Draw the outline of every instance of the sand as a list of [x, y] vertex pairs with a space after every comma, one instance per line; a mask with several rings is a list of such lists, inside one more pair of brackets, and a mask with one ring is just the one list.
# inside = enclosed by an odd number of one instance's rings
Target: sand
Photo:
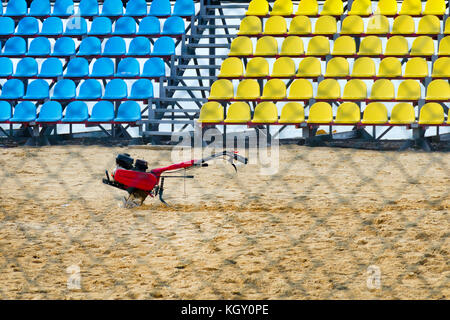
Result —
[[[450, 298], [449, 235], [449, 206], [450, 158], [448, 153], [386, 152], [288, 146], [280, 147], [279, 172], [273, 175], [261, 175], [258, 164], [239, 166], [237, 175], [225, 161], [216, 161], [208, 168], [194, 169], [194, 180], [167, 180], [166, 199], [172, 206], [167, 208], [155, 199], [147, 199], [142, 208], [126, 209], [120, 206], [124, 192], [101, 184], [105, 169], [113, 169], [115, 153], [126, 152], [149, 161], [152, 168], [172, 164], [170, 150], [153, 150], [140, 147], [54, 146], [53, 147], [0, 149], [0, 299], [446, 299]], [[67, 283], [72, 266], [80, 267], [80, 289], [68, 288]], [[380, 283], [369, 281], [372, 268], [380, 271]]]

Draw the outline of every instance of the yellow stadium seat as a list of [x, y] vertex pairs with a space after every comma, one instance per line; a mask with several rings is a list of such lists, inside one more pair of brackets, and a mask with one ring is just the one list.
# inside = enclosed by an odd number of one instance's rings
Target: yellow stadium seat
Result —
[[296, 15], [313, 16], [317, 16], [318, 14], [318, 5], [317, 0], [301, 0], [299, 3]]
[[238, 35], [257, 35], [262, 33], [262, 26], [261, 19], [255, 16], [246, 16], [241, 21], [239, 30]]
[[323, 5], [322, 11], [321, 11], [320, 15], [324, 15], [341, 16], [343, 13], [343, 4], [342, 0], [326, 0]]
[[233, 40], [231, 44], [229, 55], [230, 56], [248, 56], [253, 54], [253, 47], [251, 39], [247, 37], [243, 36], [239, 36]]
[[215, 123], [222, 122], [224, 117], [223, 116], [224, 111], [222, 105], [219, 104], [221, 103], [215, 102], [208, 102], [204, 104], [203, 105], [200, 111], [200, 115], [198, 121], [198, 122], [205, 123]]
[[361, 80], [357, 79], [351, 79], [351, 80], [347, 82], [344, 88], [344, 90], [342, 98], [344, 100], [365, 100], [367, 97], [367, 87], [365, 83]]
[[320, 16], [316, 21], [314, 29], [314, 34], [321, 35], [331, 35], [336, 33], [337, 31], [337, 27], [336, 18], [332, 16]]
[[287, 26], [285, 18], [281, 16], [273, 16], [269, 18], [268, 18], [265, 24], [264, 33], [264, 34], [269, 35], [283, 35], [287, 33]]
[[415, 122], [415, 114], [414, 107], [410, 104], [408, 103], [402, 102], [395, 105], [392, 110], [390, 119], [389, 123], [392, 124], [410, 124]]
[[399, 13], [400, 14], [402, 15], [403, 14], [409, 15], [416, 16], [420, 15], [422, 11], [422, 7], [421, 0], [403, 0], [402, 3], [401, 9]]
[[308, 100], [312, 98], [313, 96], [313, 88], [311, 82], [305, 79], [296, 79], [290, 86], [288, 99], [293, 100]]
[[252, 59], [248, 62], [246, 69], [245, 77], [251, 78], [255, 78], [266, 77], [269, 75], [269, 65], [266, 59], [261, 57], [257, 57]]
[[426, 5], [425, 3], [425, 8], [423, 12], [424, 15], [444, 15], [445, 13], [446, 7], [445, 0], [427, 0]]
[[335, 123], [350, 124], [355, 124], [360, 122], [361, 120], [361, 113], [359, 108], [357, 104], [353, 102], [345, 102], [338, 106], [336, 116]]
[[408, 43], [404, 36], [394, 36], [390, 38], [389, 38], [386, 44], [385, 55], [396, 56], [403, 56], [408, 55]]
[[430, 56], [434, 54], [434, 44], [432, 38], [427, 36], [419, 36], [413, 41], [410, 54], [414, 56]]
[[364, 24], [363, 20], [361, 16], [355, 15], [351, 15], [353, 16], [348, 16], [343, 20], [340, 34], [343, 35], [350, 35], [363, 34], [364, 32]]
[[438, 54], [440, 56], [450, 56], [450, 36], [446, 36], [440, 40]]
[[329, 54], [330, 53], [330, 49], [329, 40], [327, 37], [323, 36], [315, 36], [310, 39], [310, 40], [308, 44], [307, 53], [307, 55], [321, 56], [325, 56]]
[[412, 17], [407, 15], [400, 15], [394, 19], [392, 30], [392, 34], [406, 34], [404, 35], [416, 33], [415, 32], [415, 25], [414, 21]]
[[280, 118], [278, 122], [281, 123], [301, 123], [305, 121], [304, 111], [304, 107], [299, 103], [295, 102], [288, 102], [288, 103], [284, 105], [282, 109]]
[[326, 102], [315, 102], [311, 107], [309, 111], [308, 119], [308, 123], [326, 124], [334, 122], [333, 121], [333, 115], [331, 105]]
[[229, 80], [223, 79], [219, 79], [214, 82], [211, 87], [210, 95], [209, 99], [212, 100], [225, 100], [232, 99], [234, 95], [233, 86], [232, 82]]
[[218, 76], [219, 78], [222, 77], [226, 77], [235, 78], [243, 76], [243, 66], [242, 62], [239, 58], [233, 57], [231, 57], [224, 60], [221, 66], [220, 72]]
[[440, 57], [435, 61], [433, 66], [432, 77], [435, 78], [450, 78], [450, 58], [448, 57]]
[[379, 0], [378, 3], [376, 11], [376, 14], [379, 14], [387, 16], [393, 16], [397, 14], [397, 9], [398, 11], [397, 5], [397, 1], [395, 0]]
[[372, 14], [371, 0], [355, 0], [352, 5], [349, 15], [368, 16]]
[[386, 79], [379, 79], [374, 82], [372, 86], [370, 99], [375, 100], [393, 100], [395, 95], [394, 85], [393, 84], [390, 80]]
[[257, 81], [258, 80], [250, 79], [246, 79], [238, 83], [238, 85], [235, 99], [238, 100], [255, 100], [260, 98], [260, 87]]
[[448, 101], [450, 98], [450, 86], [448, 80], [449, 79], [437, 79], [432, 81], [431, 81], [427, 88], [426, 95], [426, 100], [441, 101]]
[[368, 104], [364, 110], [363, 114], [363, 118], [361, 122], [364, 124], [384, 124], [388, 122], [388, 112], [386, 107], [383, 103], [377, 102], [373, 102]]
[[285, 38], [283, 42], [281, 47], [280, 56], [300, 56], [304, 55], [304, 48], [302, 38], [297, 36], [287, 36], [289, 37]]
[[264, 16], [268, 15], [269, 11], [269, 5], [267, 1], [265, 0], [252, 0], [249, 5], [246, 15], [251, 16]]
[[405, 74], [404, 77], [407, 78], [424, 78], [428, 76], [428, 65], [425, 59], [419, 57], [415, 57], [410, 59], [406, 62], [405, 70]]
[[226, 117], [227, 118], [223, 121], [226, 123], [246, 123], [250, 121], [251, 121], [251, 111], [249, 105], [245, 102], [235, 102], [229, 106]]
[[394, 57], [389, 57], [382, 59], [379, 66], [378, 77], [386, 78], [390, 78], [401, 77], [402, 75], [402, 68], [401, 63], [399, 59]]
[[424, 104], [420, 110], [419, 119], [418, 123], [421, 124], [427, 125], [438, 124], [443, 124], [444, 122], [444, 112], [443, 108], [439, 103], [431, 102], [432, 103], [428, 103]]
[[317, 91], [316, 99], [321, 100], [334, 100], [339, 99], [341, 95], [340, 88], [338, 81], [335, 79], [325, 79], [319, 83]]
[[263, 92], [261, 99], [266, 100], [274, 100], [285, 99], [286, 97], [286, 86], [284, 82], [282, 80], [278, 79], [272, 79], [268, 81], [267, 82], [264, 87]]
[[354, 38], [349, 36], [340, 36], [335, 40], [332, 55], [339, 56], [352, 56], [356, 54], [356, 46]]
[[450, 19], [446, 19], [445, 25], [444, 34], [450, 34]]
[[293, 5], [291, 0], [276, 0], [274, 3], [272, 10], [270, 14], [274, 16], [289, 16], [293, 14]]
[[369, 34], [379, 34], [384, 35], [389, 33], [390, 32], [389, 28], [390, 28], [389, 22], [386, 16], [380, 15], [375, 15], [370, 17], [368, 21], [366, 33]]
[[295, 16], [291, 21], [289, 28], [288, 34], [293, 35], [304, 35], [311, 34], [311, 24], [310, 19], [306, 16]]
[[321, 74], [321, 64], [319, 59], [312, 57], [306, 57], [300, 62], [297, 74], [296, 76], [302, 78], [315, 78], [320, 76]]
[[276, 56], [278, 53], [278, 45], [277, 41], [274, 37], [270, 36], [265, 36], [257, 40], [256, 47], [254, 54], [256, 56]]
[[279, 58], [274, 62], [271, 77], [293, 77], [295, 74], [295, 63], [291, 58], [287, 57], [282, 57], [280, 58]]
[[251, 122], [256, 123], [276, 123], [278, 119], [278, 113], [277, 108], [275, 104], [271, 102], [260, 102], [256, 107], [254, 113], [253, 118]]
[[432, 35], [439, 34], [440, 32], [440, 21], [438, 17], [433, 15], [426, 15], [428, 16], [423, 16], [419, 21], [417, 34], [428, 34]]
[[325, 77], [337, 77], [335, 78], [343, 77], [347, 77], [349, 74], [349, 64], [346, 58], [340, 57], [335, 57], [331, 59], [327, 62]]
[[375, 62], [370, 58], [366, 57], [362, 57], [357, 59], [356, 59], [353, 65], [352, 76], [352, 77], [363, 78], [370, 78], [375, 76], [376, 71], [375, 66]]
[[376, 36], [369, 36], [362, 39], [358, 53], [358, 55], [365, 56], [378, 56], [382, 54], [382, 43], [380, 38]]
[[419, 82], [411, 79], [409, 79], [401, 82], [398, 88], [396, 100], [401, 101], [416, 101], [420, 99], [421, 97], [421, 88]]

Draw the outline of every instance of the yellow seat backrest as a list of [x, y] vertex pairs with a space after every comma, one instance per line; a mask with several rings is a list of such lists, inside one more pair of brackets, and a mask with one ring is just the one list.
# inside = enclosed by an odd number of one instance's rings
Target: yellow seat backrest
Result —
[[246, 70], [245, 77], [265, 77], [269, 75], [269, 64], [267, 60], [265, 58], [261, 57], [255, 57], [250, 60], [247, 64]]
[[240, 102], [235, 102], [229, 106], [225, 121], [223, 122], [228, 123], [246, 123], [250, 121], [251, 119], [251, 113], [249, 105], [245, 102], [242, 102], [238, 101]]
[[352, 77], [358, 77], [367, 78], [374, 77], [376, 72], [375, 65], [375, 63], [371, 58], [367, 57], [360, 57], [354, 61], [352, 73]]
[[400, 15], [394, 19], [392, 30], [392, 34], [413, 34], [415, 31], [415, 25], [414, 21], [412, 17], [408, 15]]
[[390, 80], [386, 79], [379, 79], [374, 82], [372, 86], [371, 93], [371, 99], [374, 100], [390, 100], [394, 99], [395, 93], [394, 85], [393, 84]]
[[305, 57], [299, 64], [299, 69], [298, 67], [297, 77], [313, 78], [317, 77], [321, 75], [321, 64], [319, 59], [314, 57]]
[[401, 63], [399, 59], [395, 57], [388, 57], [381, 60], [379, 67], [378, 77], [384, 77], [388, 78], [393, 77], [401, 77], [402, 75], [402, 68]]
[[363, 114], [363, 118], [361, 122], [365, 124], [384, 124], [388, 122], [388, 114], [386, 106], [382, 103], [378, 102], [373, 102], [368, 104], [364, 110]]
[[273, 5], [272, 11], [269, 13], [272, 15], [285, 16], [289, 16], [293, 14], [293, 4], [291, 0], [276, 0]]
[[446, 100], [450, 99], [450, 86], [448, 80], [449, 79], [438, 79], [431, 81], [427, 88], [426, 97], [427, 100]]
[[405, 77], [413, 77], [424, 78], [428, 76], [428, 66], [427, 61], [423, 58], [419, 57], [415, 57], [410, 59], [406, 62], [405, 71]]
[[333, 50], [333, 55], [338, 55], [351, 56], [356, 54], [356, 44], [354, 38], [350, 36], [340, 36], [335, 40]]
[[386, 44], [385, 55], [399, 56], [403, 56], [408, 55], [408, 51], [409, 51], [408, 47], [408, 43], [404, 36], [394, 36], [390, 38], [389, 38]]
[[256, 79], [246, 79], [242, 81], [238, 83], [238, 85], [235, 99], [240, 100], [254, 100], [259, 98], [260, 96], [260, 87]]
[[419, 124], [440, 124], [444, 123], [444, 111], [442, 106], [438, 103], [434, 102], [432, 102], [424, 104], [420, 110], [419, 117]]
[[261, 19], [255, 16], [247, 16], [242, 19], [239, 30], [238, 35], [254, 35], [261, 34], [262, 32], [262, 26]]
[[268, 14], [269, 12], [269, 5], [267, 1], [265, 0], [252, 0], [249, 5], [246, 15], [251, 16], [264, 16]]
[[288, 99], [297, 100], [308, 100], [312, 98], [313, 96], [313, 88], [311, 82], [305, 79], [297, 79], [290, 85], [289, 90], [289, 95]]
[[320, 14], [321, 15], [326, 15], [341, 16], [343, 13], [343, 4], [342, 0], [325, 0], [322, 10]]
[[219, 78], [222, 77], [241, 77], [243, 74], [243, 66], [242, 62], [239, 58], [235, 57], [231, 57], [224, 60], [221, 66], [220, 72], [218, 76]]
[[344, 100], [365, 100], [367, 97], [367, 87], [365, 83], [361, 80], [357, 79], [350, 79], [346, 84], [344, 88], [343, 97]]
[[438, 55], [450, 55], [450, 36], [444, 36], [446, 37], [442, 38], [439, 44], [439, 48]]
[[402, 81], [399, 85], [397, 93], [397, 97], [396, 100], [403, 101], [419, 100], [421, 97], [421, 88], [419, 82], [415, 80], [409, 79]]
[[287, 36], [282, 43], [280, 54], [280, 56], [300, 56], [304, 54], [304, 50], [302, 38], [297, 36]]
[[296, 14], [297, 15], [312, 16], [316, 16], [318, 13], [318, 5], [317, 0], [300, 0]]
[[424, 15], [444, 15], [445, 13], [446, 7], [445, 0], [427, 0], [426, 5], [425, 3], [425, 8], [423, 12]]
[[320, 16], [316, 21], [314, 29], [314, 34], [320, 35], [325, 34], [325, 35], [334, 34], [337, 32], [337, 27], [336, 18], [332, 16]]
[[276, 123], [278, 120], [278, 113], [277, 108], [275, 104], [271, 102], [261, 102], [256, 106], [253, 117], [252, 122], [255, 123]]
[[247, 37], [243, 36], [239, 36], [233, 40], [231, 44], [229, 55], [230, 56], [248, 56], [253, 54], [253, 47], [251, 39]]
[[339, 123], [352, 124], [359, 123], [361, 120], [361, 113], [359, 108], [357, 104], [353, 102], [346, 102], [339, 105], [336, 115], [335, 123]]
[[352, 15], [345, 17], [342, 23], [341, 32], [339, 32], [343, 35], [358, 34], [363, 34], [364, 32], [364, 23], [362, 17], [358, 15]]
[[434, 54], [434, 43], [432, 38], [428, 36], [419, 36], [413, 41], [410, 54], [413, 55], [430, 56]]
[[419, 21], [417, 34], [439, 34], [440, 32], [440, 21], [438, 17], [433, 15], [427, 15], [423, 16]]
[[372, 35], [372, 36], [365, 37], [361, 42], [359, 50], [358, 55], [365, 56], [374, 56], [381, 55], [382, 51], [382, 43], [380, 38]]
[[401, 9], [400, 10], [400, 14], [416, 15], [416, 16], [421, 14], [422, 10], [422, 7], [421, 0], [403, 0], [402, 3]]
[[271, 76], [274, 77], [291, 77], [295, 75], [295, 63], [292, 58], [286, 57], [280, 57], [274, 62]]
[[306, 16], [297, 16], [292, 19], [290, 24], [288, 33], [294, 35], [303, 35], [310, 34], [311, 32], [311, 24], [310, 19]]
[[395, 0], [379, 0], [378, 3], [377, 8], [375, 12], [377, 14], [381, 14], [387, 16], [392, 16], [396, 14], [398, 9], [397, 6], [397, 1]]
[[328, 61], [326, 68], [326, 71], [325, 76], [328, 77], [345, 77], [349, 75], [349, 64], [346, 58], [340, 57], [334, 57]]
[[370, 17], [368, 21], [366, 33], [369, 34], [388, 34], [390, 31], [390, 27], [389, 22], [386, 16], [382, 15], [374, 15]]
[[446, 78], [450, 78], [450, 57], [440, 57], [434, 62], [433, 66], [432, 77], [437, 78], [441, 78], [439, 77]]
[[223, 100], [232, 99], [234, 95], [233, 89], [233, 85], [231, 81], [226, 79], [219, 79], [214, 82], [211, 87], [210, 95], [209, 99], [219, 100]]
[[277, 41], [274, 37], [270, 36], [265, 36], [257, 40], [254, 56], [274, 56], [278, 54], [278, 45]]
[[305, 118], [304, 113], [304, 108], [300, 103], [294, 102], [288, 102], [288, 103], [284, 105], [282, 109], [280, 118], [278, 122], [281, 123], [300, 123], [304, 122]]
[[265, 24], [264, 30], [264, 34], [269, 35], [282, 35], [287, 33], [287, 26], [285, 18], [281, 16], [273, 16], [269, 18], [268, 18]]
[[213, 123], [222, 122], [223, 120], [223, 107], [217, 102], [206, 102], [202, 107], [200, 111], [200, 115], [198, 121], [198, 122], [205, 123]]
[[367, 16], [372, 14], [371, 0], [355, 0], [352, 5], [349, 14], [350, 15]]
[[323, 36], [315, 36], [310, 39], [310, 40], [308, 44], [307, 53], [307, 55], [324, 56], [330, 53], [330, 47], [329, 40], [327, 37]]
[[333, 121], [333, 116], [332, 109], [329, 103], [325, 102], [315, 102], [311, 107], [309, 111], [308, 119], [308, 123], [326, 124], [334, 122]]
[[316, 98], [319, 99], [333, 100], [341, 98], [340, 97], [340, 87], [338, 81], [335, 79], [326, 79], [322, 81], [321, 81], [318, 86]]
[[392, 110], [390, 119], [389, 123], [394, 124], [410, 124], [415, 122], [415, 113], [414, 108], [411, 104], [403, 102], [395, 105]]
[[272, 79], [268, 81], [267, 82], [264, 87], [263, 92], [261, 99], [269, 100], [273, 100], [282, 99], [286, 98], [286, 86], [284, 82], [282, 80], [278, 79]]

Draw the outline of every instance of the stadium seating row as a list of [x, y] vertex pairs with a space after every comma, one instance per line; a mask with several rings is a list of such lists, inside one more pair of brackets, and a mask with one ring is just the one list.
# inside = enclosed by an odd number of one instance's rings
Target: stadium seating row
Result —
[[53, 16], [62, 17], [67, 17], [76, 14], [83, 17], [105, 16], [110, 17], [116, 17], [124, 15], [134, 17], [140, 17], [148, 15], [159, 17], [166, 17], [172, 15], [184, 17], [192, 17], [195, 13], [195, 8], [193, 0], [177, 0], [174, 5], [173, 12], [169, 0], [152, 0], [149, 11], [147, 8], [147, 1], [143, 0], [129, 0], [125, 9], [122, 0], [104, 0], [101, 12], [97, 0], [80, 0], [77, 13], [75, 9], [73, 0], [56, 0], [52, 10], [51, 5], [49, 0], [33, 0], [28, 11], [27, 2], [24, 0], [8, 0], [4, 14], [2, 6], [0, 12], [3, 16], [16, 17], [28, 16], [41, 17]]
[[[404, 57], [417, 56], [429, 57], [435, 54], [435, 46], [432, 38], [428, 36], [420, 36], [414, 39], [410, 49], [404, 36], [394, 36], [388, 39], [384, 53], [382, 51], [382, 43], [380, 38], [376, 36], [363, 37], [358, 52], [356, 52], [356, 44], [355, 39], [349, 36], [340, 36], [334, 42], [333, 51], [330, 50], [330, 40], [324, 36], [315, 36], [310, 39], [305, 56], [305, 52], [301, 36], [290, 36], [284, 39], [279, 53], [278, 48], [278, 43], [274, 36], [265, 36], [257, 40], [255, 49], [253, 52], [253, 44], [250, 38], [245, 36], [239, 36], [232, 41], [229, 56], [244, 57], [252, 57], [257, 56], [272, 57], [287, 56], [296, 57], [313, 56], [324, 57], [328, 55], [352, 57], [361, 56], [400, 56]], [[450, 56], [450, 36], [445, 36], [439, 43], [438, 56]]]
[[177, 37], [185, 33], [185, 25], [184, 21], [181, 17], [175, 16], [169, 17], [164, 23], [161, 31], [159, 18], [151, 16], [143, 18], [139, 23], [137, 28], [135, 19], [131, 17], [120, 17], [114, 24], [114, 32], [111, 20], [107, 17], [98, 17], [94, 18], [89, 31], [87, 29], [87, 23], [84, 18], [76, 17], [72, 17], [67, 21], [65, 30], [63, 32], [63, 21], [57, 17], [50, 17], [44, 20], [40, 29], [38, 20], [34, 17], [24, 17], [18, 23], [16, 28], [14, 20], [9, 17], [0, 17], [0, 24], [2, 28], [0, 31], [0, 36], [12, 36], [16, 35], [24, 37], [34, 37], [38, 36], [57, 37], [63, 36], [78, 37], [86, 35], [108, 37], [118, 35], [123, 37], [146, 36], [156, 37], [161, 36], [168, 36]]
[[38, 124], [54, 124], [58, 123], [75, 124], [83, 123], [87, 124], [116, 123], [133, 123], [141, 119], [140, 105], [134, 101], [126, 101], [119, 105], [117, 112], [117, 116], [115, 116], [114, 107], [112, 103], [108, 101], [99, 101], [94, 105], [90, 117], [86, 103], [79, 101], [74, 101], [69, 103], [66, 108], [64, 118], [62, 107], [60, 103], [56, 101], [48, 101], [43, 104], [38, 115], [36, 105], [28, 101], [21, 102], [15, 106], [13, 114], [10, 103], [6, 101], [0, 101], [0, 123], [19, 123], [31, 125]]
[[[361, 111], [358, 105], [352, 102], [347, 102], [340, 105], [337, 110], [336, 118], [333, 117], [332, 107], [327, 102], [317, 102], [310, 107], [308, 118], [306, 121], [309, 124], [326, 125], [350, 125], [354, 126], [375, 125], [385, 126], [402, 125], [409, 125], [416, 123], [416, 119], [414, 107], [410, 104], [406, 103], [399, 103], [394, 106], [389, 119], [387, 107], [382, 103], [376, 102], [368, 104], [365, 108], [361, 120]], [[257, 105], [254, 110], [253, 119], [251, 116], [251, 111], [249, 105], [244, 102], [236, 102], [229, 106], [227, 112], [225, 120], [224, 117], [224, 107], [217, 102], [208, 102], [202, 106], [199, 119], [198, 121], [204, 125], [213, 124], [227, 124], [250, 125], [261, 124], [284, 125], [290, 124], [299, 125], [305, 122], [305, 115], [304, 108], [300, 103], [290, 102], [284, 105], [282, 109], [280, 118], [278, 118], [278, 111], [276, 105], [271, 102], [263, 102]], [[421, 125], [450, 125], [450, 118], [445, 124], [444, 112], [443, 107], [438, 103], [431, 102], [424, 105], [420, 110], [420, 114], [417, 123]]]
[[[237, 87], [236, 96], [234, 96], [234, 88], [231, 80], [221, 79], [214, 82], [211, 88], [209, 100], [220, 101], [232, 101], [236, 100], [257, 101], [265, 100], [276, 101], [286, 101], [291, 100], [306, 101], [313, 98], [317, 100], [336, 101], [347, 101], [351, 100], [360, 101], [418, 101], [421, 97], [421, 90], [419, 82], [411, 79], [402, 81], [398, 88], [397, 97], [395, 97], [395, 90], [394, 85], [389, 79], [379, 79], [372, 83], [370, 97], [368, 97], [366, 84], [362, 80], [356, 79], [351, 80], [346, 83], [342, 96], [341, 95], [341, 87], [336, 79], [326, 79], [318, 83], [317, 93], [313, 95], [313, 87], [310, 81], [303, 79], [296, 79], [289, 87], [289, 94], [287, 94], [286, 83], [279, 79], [274, 79], [268, 80], [263, 89], [262, 96], [260, 86], [257, 80], [251, 79], [242, 80]], [[426, 90], [426, 101], [450, 101], [450, 86], [447, 79], [439, 79], [431, 81]]]
[[150, 41], [147, 37], [140, 36], [132, 39], [127, 49], [126, 41], [121, 36], [115, 36], [107, 39], [102, 52], [102, 43], [100, 39], [95, 37], [90, 37], [84, 38], [81, 42], [78, 52], [76, 52], [75, 42], [72, 38], [66, 37], [58, 38], [54, 43], [52, 48], [51, 42], [45, 37], [39, 37], [32, 39], [27, 51], [27, 40], [21, 37], [13, 37], [8, 39], [4, 45], [0, 56], [9, 57], [21, 57], [25, 56], [42, 57], [47, 57], [51, 56], [60, 57], [68, 57], [74, 55], [96, 57], [102, 56], [119, 57], [124, 57], [128, 56], [137, 57], [146, 57], [150, 56], [159, 57], [167, 57], [175, 54], [175, 43], [173, 39], [169, 37], [163, 37], [156, 39], [152, 51]]
[[[441, 31], [441, 22], [438, 16], [431, 15], [427, 15], [420, 18], [416, 32], [414, 20], [411, 16], [406, 15], [402, 15], [395, 18], [392, 25], [392, 31], [388, 18], [380, 14], [369, 17], [366, 30], [364, 32], [364, 22], [361, 16], [347, 16], [343, 21], [340, 29], [339, 34], [344, 35], [377, 35], [381, 36], [402, 35], [408, 36], [429, 35], [438, 35]], [[335, 17], [331, 16], [322, 16], [317, 19], [314, 26], [314, 33], [312, 30], [310, 18], [303, 16], [296, 16], [291, 21], [288, 30], [285, 18], [278, 16], [271, 16], [264, 24], [264, 31], [263, 31], [261, 19], [255, 16], [247, 16], [241, 22], [238, 35], [245, 36], [256, 36], [271, 35], [281, 37], [285, 37], [291, 35], [300, 35], [304, 36], [323, 35], [331, 36], [338, 33], [337, 22]], [[450, 34], [450, 20], [447, 18], [444, 29], [444, 34]]]
[[[417, 16], [429, 14], [444, 15], [446, 8], [445, 0], [427, 0], [423, 12], [421, 0], [403, 0], [399, 14], [404, 15], [410, 15]], [[295, 12], [295, 15], [316, 16], [319, 14], [319, 6], [317, 0], [301, 0]], [[342, 0], [325, 0], [321, 11], [319, 15], [327, 15], [340, 16], [344, 14], [344, 6]], [[270, 12], [270, 15], [287, 16], [292, 16], [294, 12], [294, 7], [292, 1], [288, 0], [276, 0]], [[370, 0], [355, 0], [351, 8], [348, 12], [348, 15], [354, 15], [367, 16], [372, 14], [372, 4]], [[252, 0], [249, 5], [246, 15], [261, 16], [265, 16], [269, 15], [269, 6], [267, 0]], [[379, 0], [375, 13], [391, 16], [396, 15], [398, 11], [397, 0]]]
[[67, 79], [63, 79], [56, 82], [50, 95], [50, 87], [48, 82], [42, 79], [33, 80], [27, 86], [25, 95], [24, 83], [18, 79], [9, 79], [3, 85], [0, 100], [18, 101], [23, 100], [40, 101], [49, 99], [54, 100], [61, 101], [82, 100], [86, 101], [105, 100], [135, 100], [144, 101], [153, 97], [153, 86], [150, 80], [146, 79], [140, 79], [134, 82], [131, 87], [131, 91], [129, 95], [127, 85], [125, 81], [121, 79], [113, 79], [106, 83], [103, 94], [102, 85], [98, 80], [92, 79], [85, 80], [78, 85], [79, 90], [77, 95], [77, 86], [74, 81]]
[[113, 78], [139, 78], [156, 79], [165, 76], [165, 67], [162, 58], [151, 58], [146, 60], [143, 65], [142, 74], [140, 71], [140, 63], [134, 58], [123, 58], [118, 64], [116, 72], [113, 70], [115, 69], [113, 60], [107, 57], [103, 57], [95, 60], [92, 65], [92, 72], [89, 72], [89, 62], [83, 58], [75, 58], [70, 60], [65, 71], [63, 73], [63, 66], [61, 61], [57, 58], [49, 58], [43, 61], [39, 73], [38, 70], [38, 64], [34, 58], [27, 57], [20, 60], [17, 64], [15, 72], [13, 72], [13, 63], [10, 58], [0, 57], [0, 78], [42, 78], [46, 79], [61, 78], [104, 78], [108, 79]]

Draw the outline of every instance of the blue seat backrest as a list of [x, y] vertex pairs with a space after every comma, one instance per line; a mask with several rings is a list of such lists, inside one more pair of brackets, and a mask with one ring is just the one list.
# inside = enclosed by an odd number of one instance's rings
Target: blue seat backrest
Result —
[[132, 99], [147, 99], [153, 97], [153, 86], [150, 80], [146, 79], [140, 79], [133, 83], [131, 90], [129, 98]]
[[129, 45], [128, 55], [137, 55], [135, 56], [142, 55], [146, 55], [150, 54], [151, 50], [150, 47], [150, 43], [149, 39], [145, 37], [140, 36], [133, 39], [132, 40]]
[[112, 121], [114, 118], [114, 108], [113, 104], [109, 101], [98, 101], [94, 106], [92, 110], [92, 112], [90, 120], [93, 121]]
[[88, 17], [93, 16], [97, 16], [99, 13], [99, 8], [97, 0], [81, 0], [79, 4], [79, 12], [80, 16]]
[[57, 58], [52, 58], [54, 57], [46, 59], [41, 66], [41, 70], [39, 74], [40, 77], [57, 77], [62, 75], [63, 69], [62, 62]]
[[51, 8], [50, 1], [48, 0], [34, 0], [31, 2], [29, 14], [31, 16], [39, 17], [48, 16], [51, 14]]
[[147, 2], [144, 0], [129, 0], [126, 5], [126, 10], [125, 15], [129, 16], [133, 16], [137, 17], [142, 16], [146, 16], [147, 14]]
[[19, 21], [16, 33], [18, 35], [33, 35], [39, 33], [39, 25], [38, 20], [34, 17], [24, 17]]
[[30, 57], [27, 57], [20, 60], [17, 65], [16, 68], [15, 76], [20, 77], [31, 77], [37, 75], [38, 69], [38, 65], [35, 59]]
[[123, 13], [123, 4], [122, 0], [105, 0], [103, 3], [101, 16], [121, 16]]
[[110, 77], [114, 75], [114, 63], [111, 59], [106, 57], [102, 57], [102, 58], [97, 59], [94, 63], [91, 75], [92, 78], [92, 76], [99, 77], [97, 76], [106, 77]]
[[62, 107], [60, 103], [56, 101], [47, 101], [41, 107], [37, 121], [47, 122], [52, 121], [59, 121], [62, 117]]
[[80, 91], [78, 97], [80, 99], [97, 99], [101, 97], [102, 93], [102, 88], [100, 82], [94, 79], [87, 79], [82, 83], [80, 87]]
[[193, 0], [177, 0], [174, 6], [173, 15], [181, 16], [185, 17], [192, 16], [195, 14], [195, 6]]
[[151, 15], [159, 17], [170, 16], [171, 14], [171, 5], [169, 0], [153, 0], [150, 5], [150, 8], [149, 15]]
[[124, 39], [121, 37], [116, 36], [108, 39], [106, 43], [104, 48], [103, 55], [125, 55], [126, 51], [126, 45]]
[[112, 24], [111, 20], [107, 17], [95, 17], [93, 20], [89, 34], [96, 35], [107, 35], [111, 33], [112, 29]]
[[140, 120], [141, 118], [140, 107], [138, 103], [134, 101], [126, 101], [119, 106], [118, 111], [117, 118], [120, 118], [121, 121], [131, 121], [129, 122]]
[[0, 17], [0, 23], [1, 27], [0, 31], [0, 35], [9, 35], [14, 34], [15, 26], [14, 20], [12, 18], [8, 17]]
[[25, 0], [8, 0], [6, 10], [4, 16], [25, 16], [27, 13], [27, 4]]
[[46, 56], [50, 55], [51, 49], [51, 45], [49, 39], [45, 37], [37, 37], [31, 41], [27, 54], [30, 56]]
[[123, 77], [131, 77], [138, 76], [140, 72], [140, 66], [138, 61], [134, 58], [124, 58], [126, 59], [122, 59], [119, 63], [117, 72], [116, 76]]
[[114, 34], [128, 35], [132, 35], [136, 33], [136, 24], [135, 20], [131, 17], [121, 17], [116, 21], [114, 29]]
[[50, 17], [46, 19], [45, 19], [42, 25], [42, 28], [40, 34], [43, 35], [59, 35], [63, 33], [63, 24], [61, 19], [57, 17]]
[[49, 97], [49, 85], [46, 80], [40, 79], [39, 79], [31, 81], [27, 87], [25, 98], [30, 99], [30, 98], [38, 100], [45, 99]]
[[63, 17], [72, 16], [74, 13], [74, 5], [73, 0], [56, 0], [54, 4], [53, 9], [52, 15], [57, 16]]
[[24, 55], [26, 52], [26, 40], [21, 37], [12, 37], [7, 40], [4, 46], [3, 54], [6, 55], [13, 55], [11, 56], [18, 55]]
[[153, 16], [147, 16], [142, 19], [139, 24], [139, 29], [138, 34], [143, 35], [156, 35], [160, 34], [160, 22], [158, 18]]
[[185, 34], [185, 27], [184, 20], [180, 17], [176, 16], [172, 16], [167, 19], [164, 24], [162, 34], [175, 35]]
[[0, 57], [0, 77], [7, 77], [12, 75], [13, 71], [13, 65], [12, 60], [6, 57]]

